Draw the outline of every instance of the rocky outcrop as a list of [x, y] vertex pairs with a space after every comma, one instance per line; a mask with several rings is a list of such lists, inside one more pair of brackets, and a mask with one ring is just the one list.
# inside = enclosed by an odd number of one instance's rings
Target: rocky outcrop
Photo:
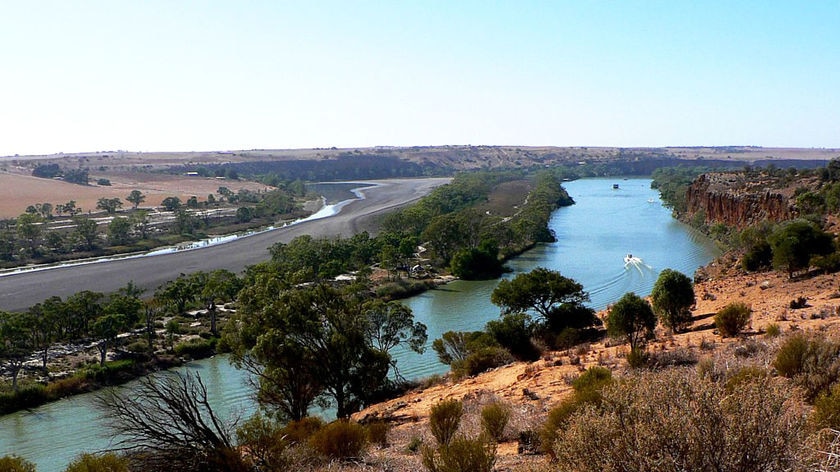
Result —
[[796, 216], [790, 190], [773, 188], [770, 182], [757, 177], [753, 181], [742, 173], [711, 173], [701, 175], [688, 188], [686, 197], [687, 217], [691, 219], [702, 215], [706, 224], [721, 223], [739, 228], [764, 220], [782, 221]]

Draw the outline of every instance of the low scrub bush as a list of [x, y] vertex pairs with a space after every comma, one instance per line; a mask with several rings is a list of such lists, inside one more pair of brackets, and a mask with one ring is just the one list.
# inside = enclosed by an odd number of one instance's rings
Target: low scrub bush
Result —
[[734, 393], [743, 385], [758, 381], [762, 381], [770, 378], [770, 373], [764, 368], [757, 366], [746, 366], [726, 373], [726, 379], [724, 385], [727, 392]]
[[290, 422], [282, 428], [281, 432], [286, 441], [290, 444], [301, 444], [307, 442], [311, 436], [324, 427], [324, 423], [319, 417], [307, 417], [300, 420]]
[[367, 437], [365, 428], [360, 424], [349, 421], [339, 420], [325, 426], [317, 431], [310, 437], [309, 442], [310, 446], [316, 451], [327, 458], [334, 459], [348, 459], [360, 457], [367, 444]]
[[497, 442], [501, 442], [504, 437], [504, 432], [511, 415], [511, 410], [509, 406], [500, 402], [493, 402], [484, 406], [481, 411], [481, 423], [484, 430], [490, 438]]
[[436, 450], [429, 447], [424, 447], [422, 461], [425, 468], [430, 472], [492, 472], [496, 459], [496, 447], [494, 443], [481, 437], [471, 439], [460, 436], [455, 438], [447, 445], [442, 445]]
[[789, 306], [792, 309], [798, 309], [805, 308], [807, 305], [807, 299], [804, 297], [800, 296], [795, 299], [790, 301]]
[[47, 386], [47, 396], [51, 399], [58, 399], [77, 394], [91, 391], [94, 387], [89, 380], [83, 375], [77, 375], [79, 374], [51, 382]]
[[384, 448], [388, 446], [388, 433], [390, 429], [388, 423], [381, 421], [374, 421], [366, 425], [367, 437], [369, 443], [377, 445], [381, 448]]
[[453, 399], [443, 400], [431, 407], [429, 421], [429, 425], [432, 433], [439, 445], [447, 445], [454, 436], [458, 429], [463, 413], [463, 402]]
[[129, 472], [129, 462], [127, 458], [118, 456], [114, 453], [107, 453], [98, 455], [87, 453], [82, 453], [73, 460], [66, 468], [64, 472]]
[[752, 312], [752, 309], [746, 304], [742, 302], [734, 302], [727, 305], [715, 314], [714, 321], [716, 327], [723, 337], [734, 337], [739, 335], [744, 328], [749, 324]]
[[37, 472], [34, 464], [16, 455], [6, 455], [1, 457], [0, 458], [0, 471], [7, 472]]
[[698, 358], [693, 350], [686, 348], [679, 348], [671, 350], [663, 351], [649, 354], [646, 364], [653, 369], [660, 369], [669, 367], [688, 366], [697, 364]]
[[627, 354], [626, 359], [628, 364], [631, 368], [636, 369], [642, 368], [647, 366], [649, 361], [649, 355], [645, 349], [641, 347], [637, 347], [630, 350]]
[[820, 394], [814, 401], [814, 410], [811, 419], [814, 424], [817, 428], [828, 428], [840, 430], [840, 383], [835, 383], [829, 390]]
[[239, 445], [247, 448], [246, 460], [250, 462], [256, 470], [287, 470], [291, 464], [285, 453], [288, 447], [288, 443], [282, 430], [277, 423], [262, 415], [257, 413], [242, 424], [236, 431], [237, 441]]
[[773, 362], [773, 367], [782, 375], [791, 379], [805, 391], [806, 397], [809, 401], [814, 399], [823, 392], [827, 391], [829, 387], [840, 379], [840, 343], [833, 340], [815, 336], [809, 337], [801, 333], [796, 333], [788, 338], [780, 347]]
[[801, 333], [796, 333], [791, 336], [781, 345], [773, 363], [773, 367], [782, 375], [789, 378], [799, 374], [803, 369], [806, 355], [809, 349], [809, 341], [805, 335]]
[[218, 338], [212, 338], [208, 339], [200, 338], [195, 338], [188, 341], [175, 345], [174, 350], [175, 354], [181, 356], [188, 356], [194, 359], [199, 359], [212, 356], [215, 352], [216, 343]]
[[479, 348], [470, 354], [462, 361], [456, 361], [452, 362], [452, 371], [456, 378], [470, 377], [494, 368], [509, 364], [515, 361], [509, 351], [501, 347], [491, 346]]
[[99, 382], [109, 382], [119, 378], [120, 374], [134, 370], [134, 361], [131, 359], [121, 359], [123, 360], [109, 361], [103, 365], [97, 364], [92, 364], [85, 367], [80, 373], [87, 379]]
[[565, 430], [574, 414], [588, 405], [599, 405], [602, 400], [602, 390], [613, 382], [611, 371], [605, 367], [595, 366], [590, 368], [571, 382], [574, 392], [572, 396], [567, 397], [549, 412], [547, 420], [542, 426], [539, 432], [541, 446], [544, 452], [554, 459], [557, 459], [553, 447], [561, 431]]
[[581, 472], [611, 470], [662, 470], [664, 463], [672, 470], [789, 470], [794, 468], [805, 437], [805, 407], [785, 382], [769, 378], [743, 382], [730, 393], [721, 384], [699, 376], [688, 370], [669, 369], [661, 372], [639, 374], [605, 387], [601, 405], [588, 404], [572, 415], [565, 429], [560, 430], [553, 447], [560, 469]]
[[8, 413], [38, 406], [48, 401], [49, 399], [44, 385], [35, 383], [28, 383], [20, 386], [16, 392], [11, 390], [0, 393], [0, 413]]
[[781, 329], [779, 325], [775, 323], [770, 323], [765, 329], [765, 337], [769, 338], [773, 338], [778, 337], [781, 333]]

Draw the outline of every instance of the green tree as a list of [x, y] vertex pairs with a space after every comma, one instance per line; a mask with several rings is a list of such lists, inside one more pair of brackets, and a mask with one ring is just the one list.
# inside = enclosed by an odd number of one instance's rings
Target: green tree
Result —
[[151, 222], [148, 215], [148, 211], [144, 210], [138, 210], [131, 215], [130, 219], [133, 229], [140, 238], [140, 239], [144, 240], [147, 238]]
[[652, 338], [657, 319], [650, 304], [644, 299], [631, 292], [624, 294], [609, 310], [605, 322], [608, 335], [617, 338], [622, 338], [629, 343], [631, 351], [638, 351], [644, 345], [647, 340]]
[[[379, 300], [373, 300], [364, 304], [363, 308], [367, 327], [366, 334], [372, 346], [379, 351], [388, 353], [399, 345], [404, 345], [416, 353], [424, 352], [427, 339], [427, 327], [423, 323], [415, 322], [411, 309], [405, 305], [396, 301], [386, 302]], [[401, 378], [397, 365], [396, 359], [391, 358], [391, 367], [396, 377]]]
[[103, 198], [98, 199], [96, 208], [106, 211], [109, 214], [114, 214], [118, 209], [122, 208], [123, 204], [120, 198]]
[[28, 335], [30, 339], [30, 344], [34, 350], [41, 351], [42, 368], [46, 373], [49, 349], [57, 337], [57, 319], [54, 311], [49, 307], [45, 310], [43, 304], [39, 303], [34, 305], [25, 313], [23, 322]]
[[673, 269], [665, 269], [660, 274], [651, 292], [652, 307], [663, 324], [674, 332], [678, 332], [691, 321], [690, 308], [696, 301], [692, 282], [687, 276]]
[[[387, 349], [401, 343], [420, 348], [425, 331], [409, 317], [409, 311], [395, 305], [369, 303], [364, 294], [357, 286], [343, 291], [325, 284], [275, 291], [282, 286], [269, 271], [256, 274], [255, 283], [243, 289], [239, 299], [250, 299], [242, 305], [235, 322], [228, 322], [224, 337], [234, 349], [234, 360], [244, 367], [255, 370], [260, 382], [260, 393], [278, 402], [274, 406], [285, 415], [293, 418], [304, 413], [312, 399], [312, 393], [336, 407], [338, 417], [345, 418], [372, 399], [372, 395], [385, 386], [392, 359]], [[283, 383], [296, 377], [292, 385]]]
[[17, 217], [16, 226], [16, 230], [18, 237], [27, 243], [30, 252], [33, 256], [37, 254], [40, 243], [40, 238], [42, 234], [41, 218], [37, 214], [25, 213]]
[[195, 285], [200, 288], [199, 296], [207, 310], [210, 318], [211, 326], [210, 330], [214, 336], [218, 336], [217, 323], [217, 303], [226, 303], [234, 300], [242, 287], [242, 280], [232, 272], [222, 269], [210, 272], [209, 274], [201, 273], [197, 273], [192, 276]]
[[90, 332], [92, 322], [101, 316], [103, 312], [101, 302], [105, 296], [102, 293], [85, 290], [76, 293], [67, 298], [65, 302], [66, 313], [69, 315], [68, 324], [68, 337], [72, 339], [79, 339], [87, 336]]
[[126, 316], [122, 314], [107, 314], [95, 320], [92, 326], [92, 334], [98, 338], [97, 348], [100, 353], [100, 365], [105, 366], [106, 355], [109, 348], [114, 346], [120, 333], [127, 328], [127, 323]]
[[161, 202], [161, 206], [167, 211], [174, 211], [178, 209], [182, 206], [181, 201], [178, 197], [171, 196], [173, 197], [167, 197]]
[[25, 361], [33, 350], [31, 339], [27, 334], [26, 329], [27, 320], [25, 314], [21, 313], [14, 313], [0, 312], [0, 359], [6, 360], [6, 370], [11, 373], [13, 391], [17, 392], [18, 388], [17, 380], [19, 374], [23, 367]]
[[146, 197], [141, 191], [137, 190], [132, 190], [126, 198], [126, 200], [132, 204], [135, 210], [141, 203], [145, 201]]
[[501, 308], [503, 313], [533, 312], [540, 316], [545, 324], [556, 333], [566, 327], [581, 328], [597, 324], [597, 320], [591, 310], [582, 305], [589, 300], [589, 294], [583, 290], [583, 286], [572, 279], [562, 276], [559, 272], [539, 267], [530, 272], [517, 275], [513, 280], [502, 280], [491, 295], [491, 302]]
[[130, 243], [131, 240], [130, 233], [132, 226], [131, 219], [124, 217], [116, 217], [108, 224], [108, 235], [109, 243], [113, 246], [124, 245]]
[[74, 233], [82, 245], [84, 249], [91, 250], [95, 248], [97, 239], [97, 223], [93, 219], [86, 217], [76, 217], [74, 220], [75, 226]]
[[175, 280], [169, 281], [158, 287], [155, 293], [155, 297], [166, 303], [170, 306], [173, 313], [179, 315], [185, 312], [187, 304], [195, 300], [202, 289], [195, 284], [195, 279], [184, 274], [180, 274]]
[[799, 270], [807, 269], [813, 255], [826, 255], [835, 251], [833, 239], [831, 235], [823, 231], [808, 221], [802, 220], [795, 220], [782, 226], [772, 233], [768, 238], [773, 254], [773, 265], [778, 268], [785, 269], [791, 278]]

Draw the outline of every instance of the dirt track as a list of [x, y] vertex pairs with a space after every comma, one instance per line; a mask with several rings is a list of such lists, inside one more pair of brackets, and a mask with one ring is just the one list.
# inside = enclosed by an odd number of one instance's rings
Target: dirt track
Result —
[[446, 178], [377, 181], [378, 186], [364, 191], [365, 199], [353, 201], [344, 207], [337, 215], [247, 237], [221, 245], [170, 254], [64, 267], [0, 276], [0, 310], [14, 311], [23, 310], [53, 295], [65, 297], [82, 290], [109, 292], [116, 290], [131, 281], [149, 293], [166, 281], [175, 279], [179, 274], [220, 269], [227, 269], [238, 273], [246, 267], [270, 258], [268, 248], [278, 242], [287, 242], [300, 235], [308, 234], [319, 237], [349, 236], [363, 230], [369, 230], [376, 216], [422, 197], [435, 187], [448, 182]]

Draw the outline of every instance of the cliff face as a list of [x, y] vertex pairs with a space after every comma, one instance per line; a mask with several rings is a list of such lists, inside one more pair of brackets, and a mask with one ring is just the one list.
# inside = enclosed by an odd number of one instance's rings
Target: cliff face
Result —
[[686, 198], [688, 219], [702, 211], [707, 224], [721, 223], [740, 228], [762, 220], [780, 221], [789, 219], [795, 216], [795, 210], [789, 189], [772, 188], [769, 183], [759, 178], [753, 181], [749, 180], [742, 174], [718, 173], [703, 174], [688, 187]]

